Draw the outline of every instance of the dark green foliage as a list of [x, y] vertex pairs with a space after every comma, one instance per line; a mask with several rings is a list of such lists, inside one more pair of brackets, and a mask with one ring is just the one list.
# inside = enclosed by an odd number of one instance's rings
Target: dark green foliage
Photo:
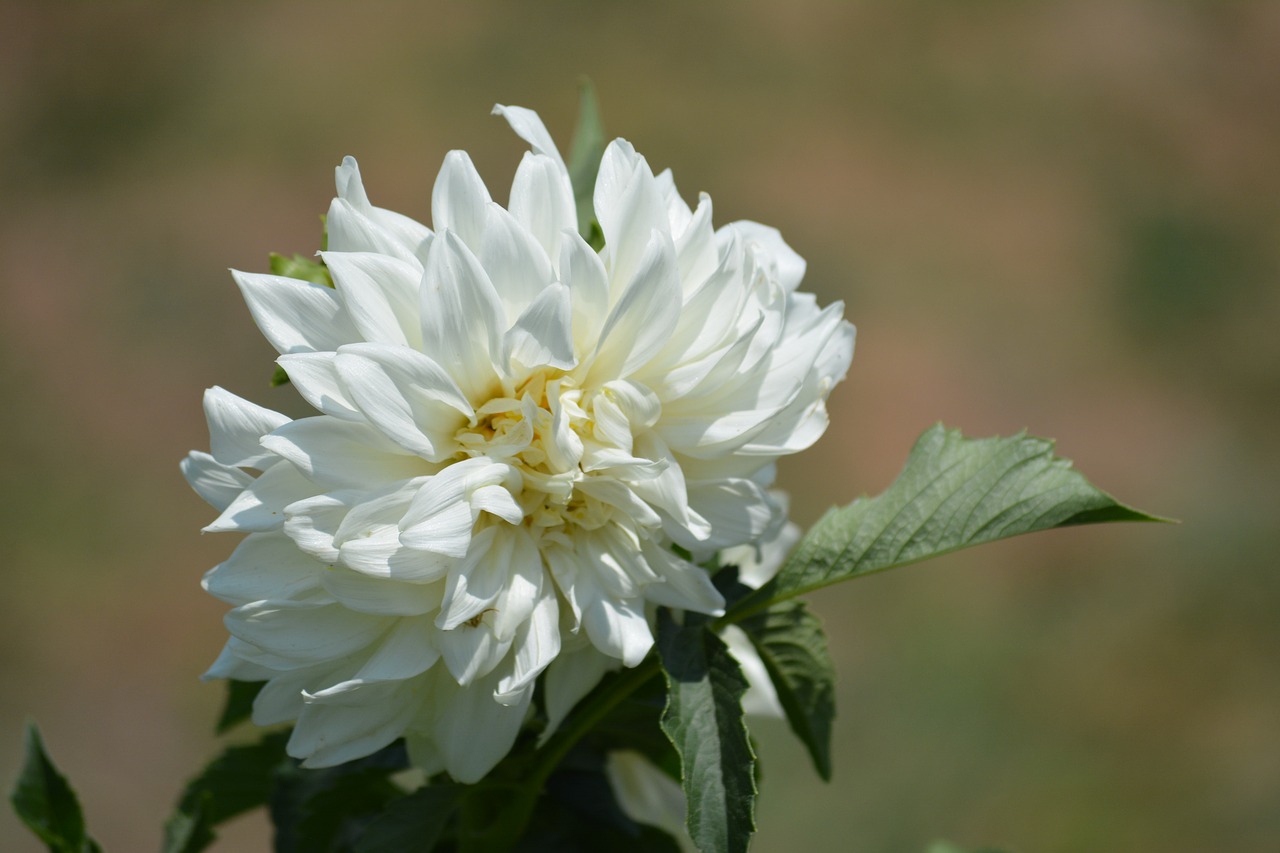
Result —
[[44, 842], [52, 853], [100, 853], [100, 847], [87, 835], [82, 812], [76, 794], [45, 752], [38, 728], [32, 723], [28, 723], [25, 734], [25, 753], [24, 762], [10, 799], [15, 811], [24, 824]]
[[432, 784], [393, 801], [382, 813], [370, 821], [354, 845], [354, 853], [428, 853], [435, 850], [450, 820], [457, 810], [464, 787], [451, 784]]
[[835, 673], [820, 618], [809, 612], [802, 601], [786, 601], [739, 622], [765, 665], [791, 728], [807, 748], [821, 777], [829, 781], [832, 772], [830, 748], [831, 730], [835, 712]]
[[250, 718], [254, 701], [266, 682], [251, 682], [227, 680], [227, 694], [223, 710], [216, 725], [215, 732], [220, 735]]
[[685, 614], [685, 626], [678, 625], [666, 609], [659, 611], [657, 644], [669, 693], [661, 726], [680, 755], [683, 787], [686, 796], [688, 830], [696, 845], [705, 853], [736, 853], [746, 850], [754, 829], [755, 759], [743, 718], [741, 699], [747, 685], [739, 667], [722, 640], [696, 614]]
[[352, 851], [364, 827], [372, 822], [389, 804], [404, 793], [387, 778], [407, 766], [407, 756], [402, 742], [397, 742], [372, 755], [334, 767], [314, 770], [302, 769], [292, 758], [278, 767], [269, 799], [269, 809], [275, 830], [274, 849], [278, 853], [310, 853], [315, 850], [333, 853]]

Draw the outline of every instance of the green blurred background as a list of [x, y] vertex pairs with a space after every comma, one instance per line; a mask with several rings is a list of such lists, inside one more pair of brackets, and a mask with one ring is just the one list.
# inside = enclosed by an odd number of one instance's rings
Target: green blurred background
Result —
[[[180, 783], [218, 748], [209, 734], [222, 689], [195, 681], [220, 647], [222, 606], [199, 591], [198, 579], [234, 542], [197, 532], [212, 515], [177, 475], [178, 458], [206, 444], [199, 394], [215, 382], [272, 407], [300, 413], [289, 390], [267, 388], [273, 354], [255, 331], [225, 268], [264, 270], [268, 251], [312, 253], [340, 157], [358, 155], [374, 202], [426, 219], [433, 176], [448, 148], [467, 148], [501, 201], [523, 146], [489, 110], [495, 101], [536, 107], [562, 143], [572, 131], [578, 75], [596, 79], [608, 132], [632, 139], [656, 168], [672, 167], [686, 197], [712, 193], [719, 223], [746, 217], [776, 225], [809, 262], [807, 285], [825, 301], [843, 299], [860, 335], [850, 379], [832, 397], [832, 429], [815, 449], [782, 467], [800, 520], [890, 482], [917, 433], [938, 419], [978, 436], [1027, 429], [1050, 437], [1102, 488], [1183, 525], [1077, 529], [996, 545], [820, 593], [840, 677], [835, 781], [821, 784], [781, 722], [756, 726], [765, 769], [756, 851], [918, 851], [935, 836], [1028, 852], [1280, 850], [1280, 485], [1280, 287], [1280, 3], [1093, 0], [1050, 2], [430, 3], [6, 3], [0, 4], [0, 425], [6, 475], [0, 524], [6, 582], [0, 601], [0, 777], [13, 778], [24, 716], [39, 720], [54, 756], [79, 788], [92, 830], [112, 851], [151, 850]], [[253, 817], [230, 827], [220, 850], [266, 849], [266, 823]], [[38, 850], [7, 810], [0, 810], [0, 849]]]

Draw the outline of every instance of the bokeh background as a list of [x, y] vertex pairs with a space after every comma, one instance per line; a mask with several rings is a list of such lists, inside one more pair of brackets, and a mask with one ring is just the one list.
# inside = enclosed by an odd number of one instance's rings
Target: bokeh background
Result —
[[[268, 251], [312, 253], [340, 157], [357, 154], [375, 203], [427, 218], [432, 179], [447, 149], [468, 148], [500, 201], [524, 147], [488, 109], [495, 101], [536, 107], [562, 143], [572, 133], [579, 74], [595, 78], [609, 133], [630, 137], [656, 168], [672, 167], [686, 197], [712, 193], [719, 223], [746, 217], [775, 224], [809, 261], [807, 285], [825, 301], [843, 299], [860, 336], [851, 375], [832, 397], [832, 429], [815, 449], [782, 467], [802, 524], [830, 505], [888, 485], [918, 432], [939, 419], [973, 434], [1046, 434], [1101, 487], [1182, 525], [1080, 529], [1039, 535], [844, 585], [816, 595], [840, 674], [835, 781], [822, 784], [781, 722], [756, 725], [765, 770], [756, 850], [916, 851], [936, 837], [1036, 852], [1280, 850], [1280, 455], [1276, 442], [1280, 389], [1280, 3], [1105, 0], [1050, 2], [785, 2], [63, 3], [0, 3], [0, 429], [4, 590], [0, 598], [0, 777], [15, 775], [23, 718], [38, 719], [54, 756], [79, 789], [92, 831], [112, 851], [151, 850], [180, 783], [219, 748], [210, 734], [222, 688], [195, 681], [222, 643], [221, 605], [199, 591], [200, 574], [231, 551], [232, 540], [197, 533], [211, 514], [178, 477], [177, 459], [206, 442], [199, 394], [212, 383], [293, 413], [292, 391], [267, 387], [273, 354], [255, 331], [225, 268], [264, 270]], [[220, 850], [266, 850], [266, 822], [250, 817], [228, 828]], [[0, 849], [38, 850], [6, 809], [0, 809]]]

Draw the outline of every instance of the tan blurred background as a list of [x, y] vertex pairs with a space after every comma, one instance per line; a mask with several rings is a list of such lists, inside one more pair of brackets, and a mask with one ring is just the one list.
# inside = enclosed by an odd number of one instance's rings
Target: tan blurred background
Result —
[[[300, 3], [3, 3], [0, 7], [0, 421], [5, 477], [0, 519], [5, 585], [0, 600], [0, 777], [14, 777], [23, 718], [38, 719], [54, 756], [79, 788], [92, 831], [112, 852], [156, 849], [160, 824], [183, 780], [219, 747], [209, 735], [222, 688], [195, 681], [222, 642], [221, 605], [201, 593], [197, 580], [234, 542], [197, 533], [211, 514], [178, 477], [178, 458], [206, 442], [199, 394], [215, 382], [269, 406], [300, 413], [289, 390], [267, 388], [273, 354], [255, 331], [225, 268], [264, 270], [268, 251], [312, 253], [341, 156], [358, 155], [374, 202], [426, 219], [432, 178], [448, 148], [468, 148], [501, 201], [523, 146], [488, 110], [495, 101], [536, 107], [562, 143], [572, 131], [578, 74], [595, 77], [609, 133], [630, 137], [656, 168], [671, 166], [686, 197], [712, 193], [719, 222], [748, 217], [776, 225], [809, 261], [807, 285], [825, 301], [843, 299], [860, 337], [851, 375], [833, 398], [833, 427], [817, 448], [782, 469], [804, 524], [828, 505], [885, 487], [920, 430], [939, 419], [973, 434], [1048, 434], [1103, 489], [1184, 524], [1055, 532], [844, 585], [817, 596], [841, 676], [835, 780], [821, 784], [782, 723], [757, 726], [765, 774], [756, 851], [916, 851], [936, 836], [1027, 852], [1280, 850], [1280, 485], [1280, 286], [1280, 3], [1092, 1], [1036, 2], [745, 2], [738, 3]], [[266, 850], [266, 824], [255, 817], [231, 827], [220, 850]], [[0, 850], [38, 850], [6, 809], [0, 810]]]

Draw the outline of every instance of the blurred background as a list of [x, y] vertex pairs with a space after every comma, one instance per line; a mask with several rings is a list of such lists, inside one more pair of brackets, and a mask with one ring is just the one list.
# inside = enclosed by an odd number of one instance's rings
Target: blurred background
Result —
[[[182, 782], [219, 748], [210, 734], [223, 688], [195, 680], [223, 643], [222, 606], [198, 589], [200, 574], [231, 552], [233, 539], [198, 534], [212, 513], [179, 478], [178, 458], [207, 444], [199, 396], [215, 383], [271, 407], [301, 413], [290, 390], [268, 388], [274, 354], [256, 332], [225, 269], [265, 270], [268, 251], [313, 253], [340, 157], [356, 154], [375, 203], [427, 219], [433, 177], [448, 149], [467, 148], [501, 202], [524, 145], [488, 112], [495, 101], [535, 107], [567, 148], [581, 73], [595, 78], [608, 133], [629, 137], [657, 169], [671, 167], [686, 198], [712, 193], [718, 224], [743, 217], [774, 224], [809, 262], [807, 284], [824, 302], [841, 298], [860, 335], [852, 372], [832, 398], [832, 427], [818, 447], [782, 467], [800, 522], [891, 481], [917, 434], [938, 419], [978, 436], [1028, 430], [1049, 437], [1102, 489], [1183, 524], [1078, 529], [1038, 535], [829, 589], [812, 602], [827, 623], [840, 678], [834, 782], [820, 782], [782, 722], [756, 725], [765, 772], [756, 850], [919, 851], [934, 837], [1032, 852], [1280, 850], [1280, 454], [1275, 443], [1280, 384], [1280, 3], [1116, 0], [661, 3], [27, 3], [0, 4], [0, 422], [4, 593], [0, 598], [0, 778], [15, 776], [24, 717], [38, 719], [54, 757], [79, 790], [92, 832], [112, 851], [151, 850]], [[219, 850], [266, 850], [266, 822], [254, 816], [229, 827]], [[40, 849], [3, 807], [0, 849]]]

